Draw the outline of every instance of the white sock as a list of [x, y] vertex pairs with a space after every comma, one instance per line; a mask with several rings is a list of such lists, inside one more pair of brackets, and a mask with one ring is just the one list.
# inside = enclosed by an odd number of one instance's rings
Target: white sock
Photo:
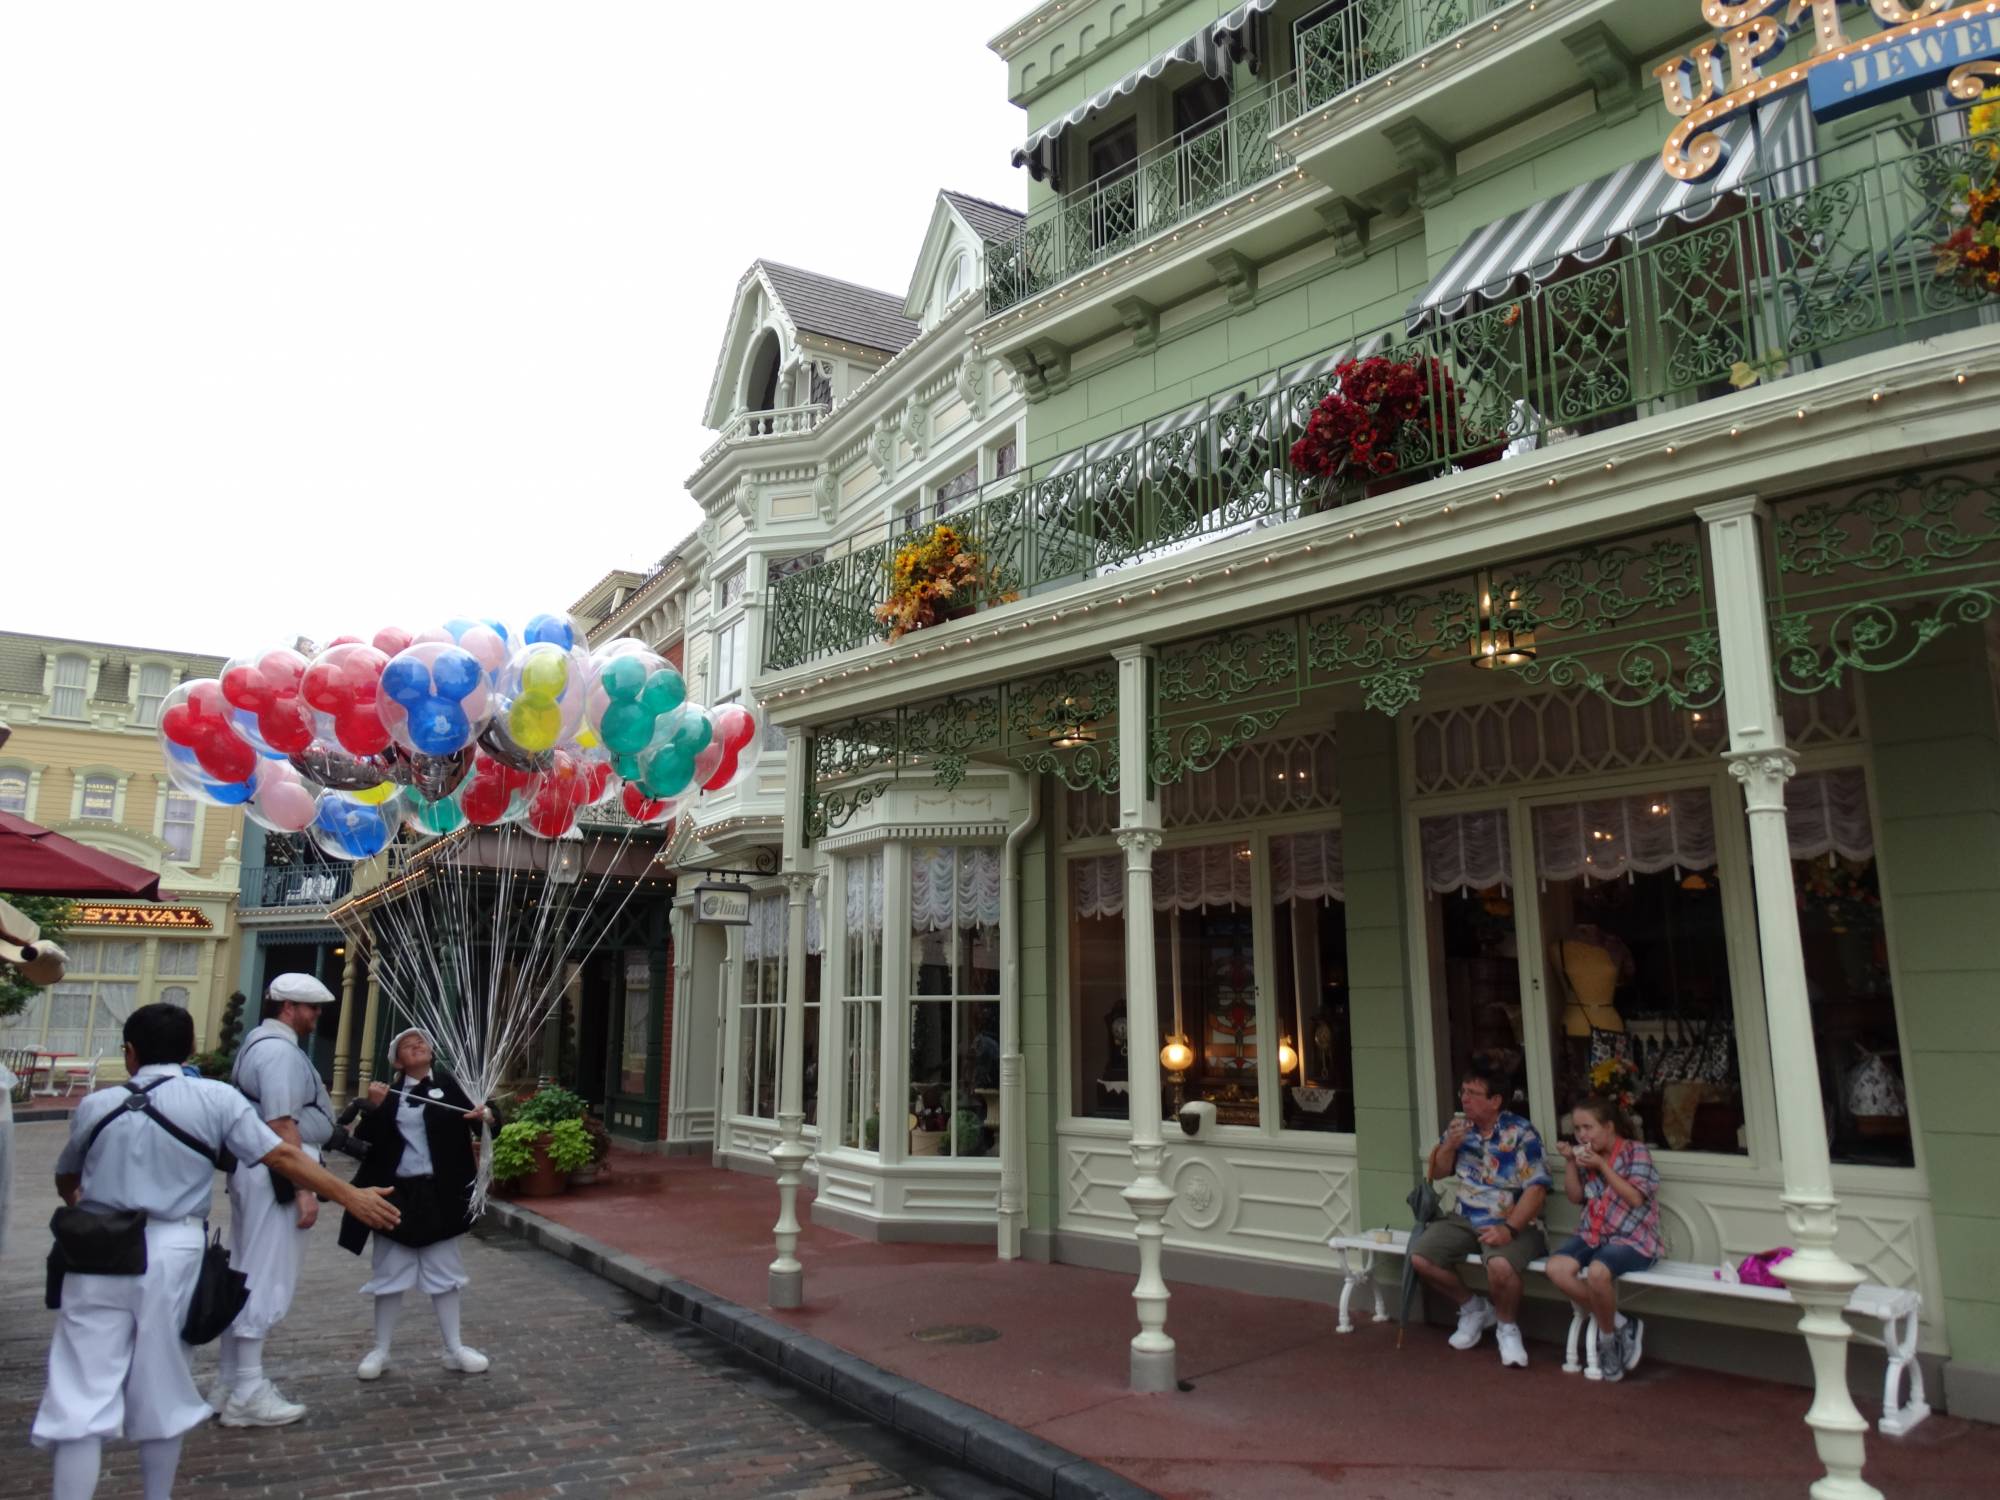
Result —
[[233, 1389], [237, 1363], [235, 1350], [236, 1336], [225, 1330], [218, 1342], [218, 1379], [225, 1393]]
[[263, 1382], [262, 1357], [264, 1339], [236, 1336], [235, 1341], [235, 1373], [229, 1393], [233, 1399], [247, 1402]]
[[374, 1321], [375, 1325], [375, 1349], [386, 1356], [391, 1352], [393, 1334], [398, 1319], [403, 1296], [401, 1292], [375, 1295]]
[[1498, 1320], [1497, 1327], [1503, 1329], [1516, 1329], [1517, 1325], [1514, 1321]]
[[173, 1484], [181, 1454], [182, 1437], [143, 1441], [138, 1446], [142, 1476], [144, 1500], [170, 1500]]
[[89, 1500], [95, 1493], [101, 1465], [102, 1441], [93, 1437], [60, 1442], [56, 1445], [54, 1457], [53, 1500]]
[[462, 1346], [460, 1317], [461, 1313], [460, 1292], [455, 1289], [444, 1293], [433, 1294], [432, 1300], [446, 1354], [456, 1353]]

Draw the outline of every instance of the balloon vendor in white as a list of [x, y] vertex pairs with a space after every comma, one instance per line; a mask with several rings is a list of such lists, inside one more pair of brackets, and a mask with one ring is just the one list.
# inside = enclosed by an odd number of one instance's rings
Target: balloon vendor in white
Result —
[[[371, 1082], [355, 1135], [368, 1148], [353, 1181], [362, 1187], [394, 1187], [391, 1199], [402, 1212], [401, 1222], [392, 1232], [374, 1232], [371, 1278], [361, 1290], [374, 1298], [375, 1343], [356, 1369], [360, 1381], [375, 1381], [388, 1369], [394, 1331], [406, 1291], [421, 1290], [430, 1296], [442, 1339], [445, 1368], [469, 1374], [485, 1373], [490, 1360], [461, 1339], [461, 1292], [468, 1282], [458, 1240], [472, 1225], [480, 1124], [498, 1120], [492, 1108], [475, 1103], [453, 1076], [436, 1069], [432, 1039], [421, 1029], [409, 1028], [392, 1040], [388, 1055], [397, 1072], [391, 1082]], [[368, 1224], [349, 1214], [341, 1225], [340, 1245], [358, 1256], [370, 1232]]]
[[[232, 1265], [248, 1277], [249, 1300], [220, 1344], [220, 1383], [209, 1398], [226, 1427], [279, 1427], [302, 1419], [307, 1407], [285, 1399], [263, 1372], [264, 1340], [286, 1316], [296, 1290], [309, 1232], [318, 1219], [318, 1197], [274, 1175], [258, 1161], [239, 1161], [229, 1178]], [[316, 1162], [335, 1125], [331, 1103], [318, 1071], [301, 1045], [316, 1030], [322, 1006], [335, 1002], [332, 993], [311, 974], [289, 973], [274, 977], [265, 994], [272, 1013], [246, 1037], [237, 1052], [231, 1080], [261, 1118], [284, 1141]]]

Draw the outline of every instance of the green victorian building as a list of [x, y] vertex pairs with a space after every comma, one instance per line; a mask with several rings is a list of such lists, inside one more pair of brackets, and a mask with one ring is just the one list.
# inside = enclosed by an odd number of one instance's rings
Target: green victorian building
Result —
[[[2000, 731], [1991, 615], [2000, 584], [2000, 278], [1992, 274], [1994, 6], [1620, 0], [1066, 0], [996, 36], [1024, 125], [1025, 215], [944, 193], [908, 295], [875, 293], [759, 262], [739, 285], [707, 415], [719, 438], [689, 485], [710, 518], [690, 559], [689, 658], [784, 731], [738, 795], [698, 806], [675, 843], [682, 869], [778, 856], [748, 929], [687, 929], [677, 982], [722, 1066], [675, 1059], [688, 1147], [779, 1175], [777, 1303], [812, 1297], [795, 1251], [797, 1184], [811, 1174], [815, 1220], [876, 1238], [992, 1239], [997, 1252], [1135, 1272], [1134, 1385], [1173, 1389], [1175, 1279], [1329, 1297], [1335, 1237], [1408, 1224], [1404, 1201], [1474, 1056], [1501, 1067], [1517, 1110], [1554, 1136], [1598, 1075], [1626, 1091], [1659, 1161], [1670, 1257], [1715, 1268], [1784, 1244], [1793, 1306], [1666, 1291], [1648, 1310], [1668, 1357], [1775, 1371], [1807, 1337], [1826, 1494], [1859, 1495], [1863, 1427], [1844, 1378], [1880, 1378], [1840, 1315], [1857, 1285], [1917, 1294], [1913, 1369], [1954, 1413], [2000, 1417], [2000, 1309], [1988, 1078], [2000, 1056]], [[1563, 1304], [1538, 1292], [1531, 1320], [1559, 1329]], [[1920, 1421], [1923, 1388], [1888, 1403]]]

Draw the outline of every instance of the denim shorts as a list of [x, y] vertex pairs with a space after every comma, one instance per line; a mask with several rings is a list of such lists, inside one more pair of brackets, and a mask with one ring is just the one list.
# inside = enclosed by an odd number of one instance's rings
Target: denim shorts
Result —
[[1645, 1270], [1655, 1263], [1658, 1257], [1645, 1254], [1631, 1245], [1611, 1242], [1596, 1246], [1588, 1245], [1581, 1236], [1573, 1236], [1553, 1253], [1576, 1260], [1580, 1270], [1594, 1263], [1604, 1264], [1614, 1278]]

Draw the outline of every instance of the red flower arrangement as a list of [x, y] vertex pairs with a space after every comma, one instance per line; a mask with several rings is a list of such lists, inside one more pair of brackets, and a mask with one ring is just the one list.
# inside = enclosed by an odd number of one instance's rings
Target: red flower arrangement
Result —
[[[1334, 371], [1335, 387], [1314, 407], [1305, 433], [1290, 449], [1290, 464], [1306, 474], [1338, 481], [1351, 477], [1378, 478], [1392, 474], [1404, 463], [1396, 449], [1409, 427], [1424, 435], [1431, 454], [1440, 462], [1458, 434], [1459, 387], [1440, 361], [1430, 356], [1412, 363], [1377, 357], [1342, 362]], [[1498, 459], [1502, 444], [1457, 459], [1464, 468]]]

